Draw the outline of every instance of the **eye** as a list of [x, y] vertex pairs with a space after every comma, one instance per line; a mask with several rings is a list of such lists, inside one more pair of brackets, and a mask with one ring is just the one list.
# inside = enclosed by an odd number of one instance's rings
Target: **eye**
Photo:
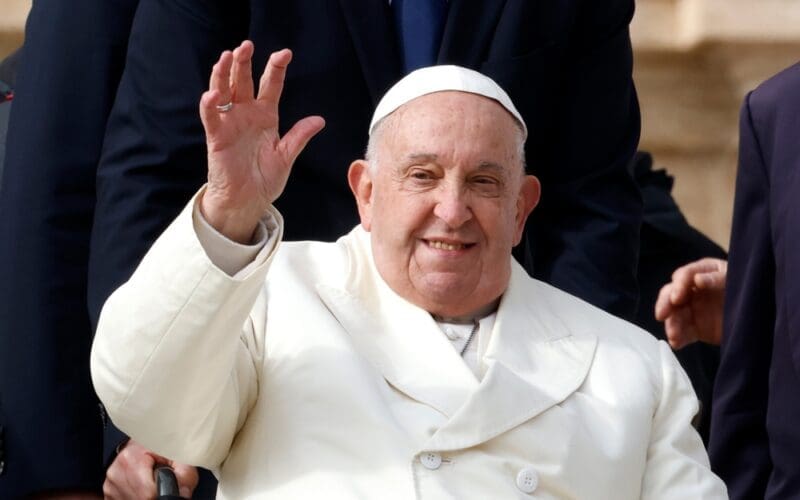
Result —
[[479, 175], [469, 179], [469, 183], [474, 191], [482, 196], [491, 197], [495, 197], [499, 196], [502, 190], [502, 180], [496, 177], [484, 175]]
[[410, 172], [409, 177], [410, 177], [416, 180], [428, 180], [433, 179], [433, 175], [428, 171], [420, 169], [416, 169]]
[[439, 177], [437, 173], [434, 169], [425, 166], [415, 165], [409, 168], [403, 175], [402, 180], [404, 188], [411, 191], [426, 191], [436, 186]]

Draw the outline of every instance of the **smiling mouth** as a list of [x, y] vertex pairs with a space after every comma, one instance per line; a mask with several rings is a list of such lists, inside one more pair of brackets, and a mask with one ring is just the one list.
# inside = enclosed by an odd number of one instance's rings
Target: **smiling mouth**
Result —
[[446, 242], [438, 240], [424, 240], [429, 247], [440, 250], [453, 251], [463, 250], [474, 246], [474, 243], [468, 243], [464, 244], [460, 243], [454, 243]]

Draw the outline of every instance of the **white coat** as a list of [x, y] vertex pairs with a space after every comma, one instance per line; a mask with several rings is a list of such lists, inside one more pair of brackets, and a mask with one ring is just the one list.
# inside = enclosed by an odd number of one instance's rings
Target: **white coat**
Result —
[[689, 423], [698, 406], [689, 382], [669, 348], [637, 328], [529, 276], [514, 262], [510, 284], [503, 296], [483, 362], [489, 368], [479, 382], [427, 312], [397, 296], [379, 276], [372, 260], [368, 233], [359, 227], [335, 243], [304, 242], [276, 244], [280, 231], [248, 267], [232, 278], [211, 263], [194, 233], [191, 204], [155, 244], [129, 282], [116, 291], [105, 305], [92, 352], [92, 371], [95, 387], [115, 423], [146, 447], [176, 460], [208, 467], [219, 472], [219, 498], [257, 498], [504, 499], [508, 498], [673, 499], [727, 498], [724, 485], [710, 471], [701, 441]]

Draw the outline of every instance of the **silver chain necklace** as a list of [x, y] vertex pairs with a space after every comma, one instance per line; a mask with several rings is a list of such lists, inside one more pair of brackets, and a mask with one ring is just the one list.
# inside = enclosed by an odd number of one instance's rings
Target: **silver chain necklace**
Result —
[[473, 327], [468, 336], [465, 344], [459, 354], [463, 357], [473, 339], [474, 336], [478, 330], [479, 326], [479, 323], [477, 319], [473, 319]]

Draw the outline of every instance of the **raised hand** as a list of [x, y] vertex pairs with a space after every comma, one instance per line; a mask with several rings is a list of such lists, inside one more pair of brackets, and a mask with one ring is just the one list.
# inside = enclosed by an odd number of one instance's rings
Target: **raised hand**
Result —
[[670, 345], [676, 350], [698, 340], [709, 344], [720, 345], [722, 337], [722, 321], [727, 262], [723, 260], [711, 258], [704, 258], [678, 268], [673, 274], [671, 282], [663, 286], [659, 293], [655, 308], [656, 319], [665, 322], [665, 331]]
[[225, 236], [240, 243], [249, 243], [259, 220], [268, 208], [283, 192], [293, 163], [310, 139], [324, 127], [324, 120], [318, 116], [310, 116], [299, 121], [281, 138], [278, 131], [279, 121], [278, 107], [287, 67], [293, 54], [287, 49], [272, 53], [260, 81], [258, 93], [254, 98], [252, 71], [253, 44], [247, 40], [232, 52], [225, 51], [213, 68], [208, 91], [203, 94], [200, 104], [200, 114], [205, 129], [208, 151], [208, 185], [200, 204], [200, 210], [208, 222]]

